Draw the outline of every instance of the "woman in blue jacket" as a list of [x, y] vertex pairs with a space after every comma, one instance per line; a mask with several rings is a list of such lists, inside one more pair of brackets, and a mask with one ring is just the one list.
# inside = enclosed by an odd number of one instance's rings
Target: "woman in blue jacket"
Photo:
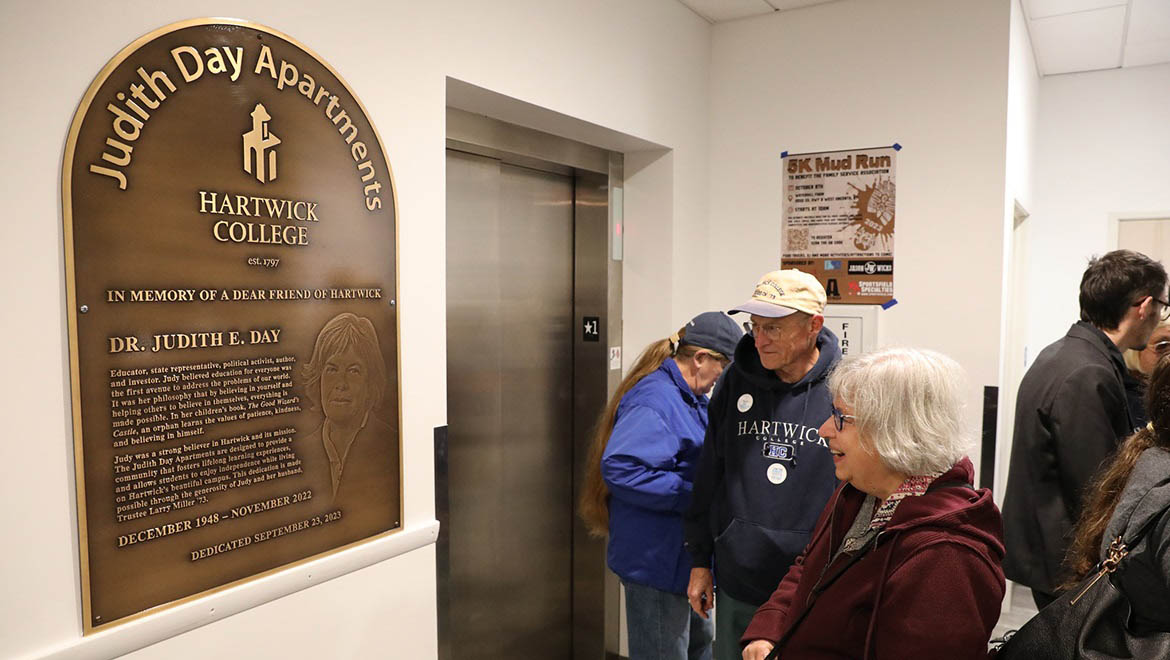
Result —
[[581, 502], [581, 514], [592, 533], [609, 536], [607, 563], [625, 585], [630, 660], [710, 660], [713, 631], [710, 622], [693, 613], [685, 596], [692, 562], [684, 548], [682, 515], [689, 506], [693, 480], [707, 425], [707, 394], [720, 376], [742, 334], [738, 325], [723, 312], [706, 312], [696, 317], [674, 335], [648, 345], [620, 385], [600, 418], [595, 434]]

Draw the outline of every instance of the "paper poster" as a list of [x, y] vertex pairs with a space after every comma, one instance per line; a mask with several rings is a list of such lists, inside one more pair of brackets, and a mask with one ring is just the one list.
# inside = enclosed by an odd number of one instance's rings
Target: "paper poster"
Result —
[[889, 147], [783, 155], [783, 236], [782, 267], [799, 269], [814, 275], [825, 287], [829, 303], [860, 304], [881, 304], [893, 299], [896, 178], [896, 157], [899, 145]]

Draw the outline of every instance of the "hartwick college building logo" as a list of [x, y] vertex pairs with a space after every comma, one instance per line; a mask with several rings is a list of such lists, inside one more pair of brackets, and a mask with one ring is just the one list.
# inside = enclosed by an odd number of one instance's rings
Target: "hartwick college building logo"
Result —
[[243, 166], [246, 173], [253, 174], [260, 183], [264, 183], [275, 180], [277, 175], [275, 146], [281, 143], [281, 140], [270, 132], [268, 122], [272, 119], [262, 103], [257, 103], [251, 114], [252, 120], [252, 129], [243, 135]]

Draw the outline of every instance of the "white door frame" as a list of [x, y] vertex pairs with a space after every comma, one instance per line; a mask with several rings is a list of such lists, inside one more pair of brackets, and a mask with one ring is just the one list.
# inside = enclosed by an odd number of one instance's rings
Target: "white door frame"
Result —
[[[1008, 476], [1014, 427], [1015, 405], [1018, 386], [1026, 371], [1031, 356], [1028, 350], [1028, 311], [1030, 249], [1028, 240], [1031, 225], [1028, 221], [1030, 214], [1018, 201], [1014, 201], [1012, 229], [1007, 238], [1010, 247], [1006, 259], [1005, 281], [1007, 288], [1004, 310], [1006, 315], [1001, 360], [1002, 381], [997, 402], [995, 473], [993, 488], [996, 502], [1002, 507]], [[1011, 583], [1009, 582], [1003, 605], [1004, 612], [1013, 608]]]
[[1109, 251], [1118, 249], [1119, 243], [1120, 223], [1125, 221], [1142, 220], [1170, 219], [1170, 210], [1165, 210], [1161, 211], [1149, 211], [1117, 212], [1108, 214], [1108, 229], [1107, 238]]

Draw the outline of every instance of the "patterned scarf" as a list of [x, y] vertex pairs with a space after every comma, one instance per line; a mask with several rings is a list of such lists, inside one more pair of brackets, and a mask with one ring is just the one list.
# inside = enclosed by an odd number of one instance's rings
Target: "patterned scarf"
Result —
[[[943, 472], [937, 472], [931, 474], [907, 478], [878, 508], [877, 498], [868, 494], [857, 517], [847, 532], [839, 551], [851, 554], [859, 550], [891, 520], [898, 505], [908, 497], [923, 495], [929, 487]], [[866, 526], [863, 516], [872, 511], [872, 516]]]
[[923, 495], [934, 481], [943, 474], [941, 471], [926, 475], [909, 477], [884, 501], [874, 514], [869, 526], [870, 530], [879, 530], [885, 526], [893, 516], [898, 505], [907, 497]]

